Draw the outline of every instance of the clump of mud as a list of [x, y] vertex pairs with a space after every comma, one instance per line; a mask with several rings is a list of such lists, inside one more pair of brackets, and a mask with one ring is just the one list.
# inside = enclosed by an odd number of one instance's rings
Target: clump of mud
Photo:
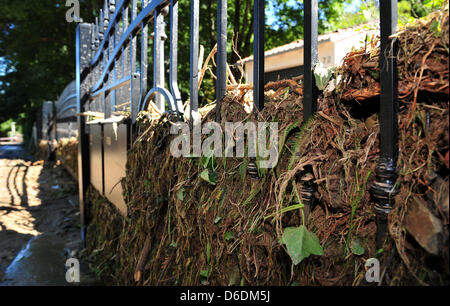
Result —
[[[398, 184], [400, 192], [395, 199], [396, 205], [389, 218], [389, 238], [381, 252], [375, 249], [375, 216], [369, 190], [375, 179], [375, 169], [379, 156], [379, 142], [377, 61], [379, 50], [375, 44], [349, 54], [339, 72], [343, 79], [336, 90], [321, 92], [318, 114], [302, 126], [302, 85], [300, 80], [280, 81], [266, 85], [266, 101], [264, 110], [256, 115], [247, 113], [244, 108], [244, 94], [229, 93], [222, 102], [222, 122], [275, 121], [279, 123], [279, 161], [276, 167], [267, 171], [260, 171], [258, 180], [248, 174], [249, 158], [218, 158], [205, 165], [201, 158], [172, 158], [169, 147], [174, 136], [169, 134], [171, 122], [167, 118], [157, 121], [144, 120], [138, 127], [139, 140], [134, 143], [128, 157], [127, 175], [122, 182], [129, 213], [125, 219], [111, 205], [92, 190], [90, 194], [91, 223], [88, 229], [88, 253], [96, 273], [114, 284], [133, 285], [364, 285], [365, 260], [377, 257], [383, 267], [381, 283], [391, 285], [432, 284], [448, 284], [448, 218], [437, 203], [429, 200], [434, 191], [430, 187], [437, 177], [448, 183], [449, 120], [448, 99], [448, 10], [434, 14], [426, 21], [417, 22], [397, 34], [402, 50], [399, 55], [400, 85]], [[294, 266], [280, 238], [285, 228], [301, 226], [302, 211], [285, 209], [298, 203], [297, 193], [301, 194], [306, 185], [316, 190], [305, 226], [318, 237], [325, 254], [321, 256], [310, 256]], [[413, 199], [419, 199], [434, 216], [440, 219], [443, 227], [438, 254], [429, 254], [406, 229], [405, 217]], [[216, 173], [214, 180], [206, 180], [200, 175], [205, 170]], [[438, 22], [443, 35], [436, 35], [431, 25]], [[203, 121], [216, 118], [213, 110]], [[410, 40], [419, 32], [423, 40]]]

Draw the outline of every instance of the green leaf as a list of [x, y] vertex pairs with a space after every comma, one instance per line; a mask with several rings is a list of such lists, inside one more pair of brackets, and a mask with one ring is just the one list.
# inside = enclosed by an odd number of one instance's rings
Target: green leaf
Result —
[[210, 262], [210, 257], [211, 249], [211, 245], [209, 241], [208, 242], [206, 248], [206, 252], [208, 265]]
[[431, 0], [424, 0], [422, 3], [423, 6], [430, 8], [432, 8], [433, 4], [433, 1]]
[[170, 247], [172, 247], [176, 248], [177, 247], [177, 243], [176, 242], [172, 242], [170, 245]]
[[352, 253], [359, 256], [359, 255], [363, 255], [365, 253], [365, 249], [364, 248], [361, 244], [360, 240], [357, 238], [355, 238], [352, 242], [350, 246]]
[[209, 271], [207, 270], [201, 270], [200, 275], [205, 278], [207, 278], [209, 273]]
[[209, 177], [213, 185], [214, 183], [214, 186], [217, 182], [219, 177], [219, 173], [215, 171], [210, 171], [209, 173]]
[[219, 177], [219, 175], [217, 172], [207, 169], [200, 174], [200, 178], [201, 178], [207, 182], [213, 185], [215, 185], [216, 184]]
[[332, 77], [335, 69], [335, 67], [326, 68], [321, 64], [323, 63], [319, 62], [314, 69], [314, 74], [316, 82], [318, 89], [322, 91], [326, 88]]
[[315, 255], [323, 255], [323, 250], [316, 235], [308, 231], [304, 225], [297, 227], [290, 227], [285, 229], [281, 238], [281, 242], [286, 245], [288, 253], [290, 256], [294, 264], [295, 265], [299, 264], [302, 260], [312, 254]]
[[224, 236], [224, 240], [227, 241], [228, 241], [234, 238], [232, 233], [230, 232], [226, 232]]
[[202, 166], [206, 169], [216, 170], [215, 169], [215, 157], [212, 152], [210, 154], [202, 157], [201, 160]]
[[240, 165], [239, 170], [240, 177], [242, 182], [243, 182], [247, 167], [248, 163], [248, 160], [244, 160], [244, 162]]
[[185, 200], [184, 199], [184, 194], [185, 190], [184, 187], [180, 189], [177, 193], [177, 198], [181, 201]]
[[219, 216], [220, 217], [217, 217], [214, 221], [215, 225], [216, 224], [219, 222], [221, 222], [219, 221], [223, 218]]
[[443, 34], [441, 33], [442, 31], [440, 26], [440, 22], [436, 21], [438, 20], [433, 20], [433, 21], [430, 28], [434, 34], [435, 37], [439, 37]]

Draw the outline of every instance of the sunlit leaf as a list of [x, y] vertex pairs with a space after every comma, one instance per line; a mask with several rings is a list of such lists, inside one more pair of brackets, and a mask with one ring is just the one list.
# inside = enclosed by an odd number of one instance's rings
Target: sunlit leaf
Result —
[[286, 245], [288, 253], [290, 256], [294, 264], [295, 265], [299, 264], [304, 258], [306, 258], [312, 254], [315, 255], [323, 255], [323, 250], [316, 235], [308, 231], [304, 225], [297, 227], [290, 227], [285, 229], [281, 239], [282, 243]]

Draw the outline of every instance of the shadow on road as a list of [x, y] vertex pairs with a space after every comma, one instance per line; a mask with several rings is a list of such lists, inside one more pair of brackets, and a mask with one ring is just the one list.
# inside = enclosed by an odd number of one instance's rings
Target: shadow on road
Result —
[[21, 146], [0, 146], [0, 285], [67, 285], [65, 278], [65, 260], [69, 257], [75, 257], [82, 246], [80, 235], [77, 184], [59, 163], [19, 159], [24, 152]]

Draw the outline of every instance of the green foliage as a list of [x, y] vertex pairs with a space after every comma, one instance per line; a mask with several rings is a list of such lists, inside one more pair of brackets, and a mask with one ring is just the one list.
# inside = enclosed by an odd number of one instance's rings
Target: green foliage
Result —
[[352, 253], [358, 256], [363, 255], [365, 252], [365, 250], [360, 241], [359, 238], [355, 238], [350, 245], [350, 250], [351, 248]]
[[205, 169], [209, 169], [214, 170], [217, 168], [215, 160], [216, 160], [216, 157], [215, 157], [212, 152], [211, 154], [202, 157], [201, 160], [202, 165]]
[[424, 1], [416, 0], [402, 0], [398, 2], [399, 25], [403, 26], [404, 25], [413, 21], [417, 18], [423, 17], [431, 13], [436, 10], [441, 9], [448, 4], [447, 0], [422, 0]]
[[[0, 124], [0, 137], [6, 137], [10, 136], [11, 129], [13, 120], [11, 119], [8, 120]], [[21, 133], [22, 133], [22, 126], [18, 125], [16, 125], [16, 132]]]
[[210, 184], [215, 185], [216, 185], [217, 182], [219, 177], [219, 173], [215, 172], [218, 166], [215, 161], [216, 159], [213, 154], [212, 152], [211, 154], [207, 156], [203, 156], [201, 159], [201, 163], [204, 169], [200, 174], [199, 176], [204, 180]]
[[323, 91], [325, 89], [332, 78], [334, 73], [336, 69], [335, 67], [329, 67], [327, 68], [323, 66], [321, 62], [319, 62], [314, 69], [314, 74], [316, 82], [316, 84], [319, 90]]
[[216, 171], [208, 169], [205, 169], [205, 170], [201, 172], [200, 177], [201, 178], [210, 184], [215, 185], [216, 185], [217, 181], [218, 181], [219, 175]]
[[233, 234], [232, 233], [227, 231], [224, 236], [224, 240], [227, 241], [228, 241], [234, 238]]
[[298, 227], [290, 227], [285, 229], [281, 239], [282, 243], [286, 245], [288, 253], [290, 256], [294, 264], [295, 265], [299, 264], [303, 259], [308, 257], [312, 254], [313, 255], [323, 255], [323, 250], [316, 235], [308, 231], [304, 225]]
[[185, 188], [183, 186], [177, 193], [177, 198], [181, 201], [185, 200], [184, 199]]
[[[75, 78], [75, 33], [76, 23], [68, 23], [65, 18], [67, 9], [65, 0], [26, 0], [20, 1], [0, 0], [0, 123], [11, 118], [17, 121], [19, 125], [23, 125], [25, 137], [29, 135], [35, 118], [36, 111], [41, 108], [43, 102], [47, 100], [56, 100], [66, 85]], [[98, 0], [80, 0], [80, 16], [87, 22], [93, 22], [95, 17], [92, 13], [99, 8], [102, 1]]]

